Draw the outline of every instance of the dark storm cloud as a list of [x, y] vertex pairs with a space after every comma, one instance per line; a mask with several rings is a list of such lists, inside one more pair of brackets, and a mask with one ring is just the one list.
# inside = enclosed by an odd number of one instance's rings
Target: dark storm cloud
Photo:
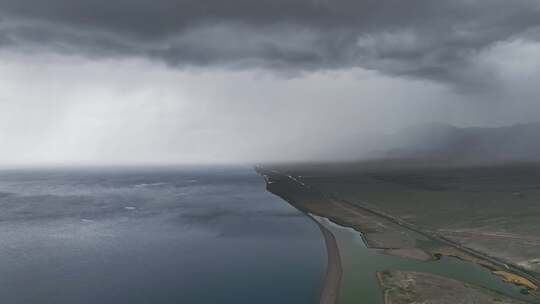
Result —
[[498, 42], [519, 39], [537, 40], [540, 24], [540, 6], [538, 0], [488, 0], [484, 1], [468, 0], [437, 1], [427, 0], [333, 0], [234, 0], [226, 1], [204, 0], [156, 0], [152, 1], [132, 0], [54, 0], [42, 1], [20, 0], [3, 0], [0, 4], [0, 45], [32, 49], [39, 48], [51, 48], [56, 51], [81, 53], [94, 56], [143, 56], [162, 60], [172, 65], [193, 65], [197, 66], [222, 65], [238, 67], [253, 66], [291, 70], [329, 69], [356, 66], [380, 71], [394, 75], [402, 75], [458, 83], [479, 83], [489, 71], [476, 66], [476, 56]]

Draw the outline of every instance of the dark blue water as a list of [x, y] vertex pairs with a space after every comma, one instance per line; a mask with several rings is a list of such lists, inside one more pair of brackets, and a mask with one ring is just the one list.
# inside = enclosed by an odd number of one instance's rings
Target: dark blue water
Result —
[[265, 191], [264, 181], [249, 168], [205, 168], [154, 169], [32, 170], [0, 172], [0, 303], [55, 303], [202, 303], [316, 303], [326, 260], [325, 246], [317, 227], [303, 215], [278, 198]]

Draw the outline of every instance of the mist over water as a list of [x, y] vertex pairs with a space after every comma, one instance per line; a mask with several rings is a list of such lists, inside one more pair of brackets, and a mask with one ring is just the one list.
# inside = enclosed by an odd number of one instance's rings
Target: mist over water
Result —
[[317, 300], [326, 258], [324, 243], [316, 225], [280, 199], [266, 192], [264, 181], [249, 168], [192, 168], [161, 170], [146, 169], [6, 171], [0, 172], [0, 278], [0, 302], [7, 303], [236, 303], [312, 303]]
[[0, 139], [0, 167], [73, 165], [96, 166], [124, 165], [211, 164], [317, 161], [339, 161], [370, 157], [388, 134], [398, 133], [398, 139], [388, 138], [391, 146], [409, 138], [399, 133], [413, 125], [433, 122], [462, 127], [501, 127], [538, 121], [540, 117], [539, 89], [540, 67], [540, 6], [538, 0], [492, 1], [359, 1], [267, 0], [259, 1], [231, 0], [225, 4], [210, 0], [187, 1], [155, 0], [150, 2], [49, 0], [46, 4], [28, 0], [2, 0], [0, 4]]

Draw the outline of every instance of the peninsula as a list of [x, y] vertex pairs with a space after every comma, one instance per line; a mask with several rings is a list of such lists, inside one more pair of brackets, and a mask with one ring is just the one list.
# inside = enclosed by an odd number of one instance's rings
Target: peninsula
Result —
[[[372, 275], [379, 285], [380, 303], [409, 304], [413, 299], [438, 303], [493, 303], [494, 299], [502, 303], [540, 303], [540, 278], [537, 261], [540, 256], [540, 237], [539, 233], [520, 234], [524, 229], [534, 230], [534, 225], [525, 218], [516, 219], [509, 206], [491, 202], [491, 209], [486, 209], [481, 199], [492, 199], [489, 187], [513, 188], [505, 177], [507, 172], [514, 170], [529, 178], [532, 173], [514, 166], [475, 168], [476, 176], [470, 177], [471, 168], [408, 168], [404, 170], [388, 170], [379, 165], [365, 164], [321, 164], [257, 167], [258, 173], [264, 176], [269, 191], [279, 196], [317, 222], [327, 243], [329, 264], [320, 303], [348, 303], [343, 278], [349, 270], [340, 256], [346, 254], [336, 241], [336, 236], [322, 218], [338, 226], [350, 228], [359, 234], [366, 247], [380, 255], [394, 257], [399, 261], [412, 261], [432, 265], [446, 259], [458, 260], [473, 271], [481, 271], [486, 278], [474, 283], [462, 281], [457, 277], [441, 275], [434, 265], [426, 273], [420, 270], [404, 271], [400, 269], [377, 269]], [[540, 214], [540, 209], [534, 204], [527, 204], [525, 198], [532, 199], [533, 191], [512, 189], [511, 198], [519, 202], [519, 208]], [[430, 187], [430, 182], [435, 181], [447, 187]], [[522, 224], [509, 227], [506, 223], [522, 220]], [[440, 292], [440, 290], [460, 290], [454, 293]], [[476, 205], [470, 205], [471, 196], [476, 199]], [[509, 242], [514, 245], [514, 251], [507, 248]], [[443, 211], [448, 219], [439, 219]], [[472, 186], [476, 187], [473, 192], [464, 185]], [[499, 193], [501, 200], [508, 194]], [[468, 277], [465, 269], [463, 277]]]

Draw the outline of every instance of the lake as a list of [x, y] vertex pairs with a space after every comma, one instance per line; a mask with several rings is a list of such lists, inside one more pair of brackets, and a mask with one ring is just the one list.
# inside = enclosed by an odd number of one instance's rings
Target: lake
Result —
[[249, 167], [186, 167], [165, 169], [133, 168], [20, 170], [0, 171], [0, 303], [56, 303], [293, 303], [317, 303], [326, 264], [326, 251], [324, 241], [315, 223], [280, 199], [265, 191], [265, 181]]

